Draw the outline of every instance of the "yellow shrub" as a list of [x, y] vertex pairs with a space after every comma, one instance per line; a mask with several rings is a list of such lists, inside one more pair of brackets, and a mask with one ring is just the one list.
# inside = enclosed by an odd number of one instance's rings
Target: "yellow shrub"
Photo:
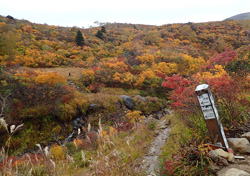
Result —
[[131, 123], [135, 123], [145, 118], [146, 117], [141, 115], [141, 111], [131, 111], [127, 113], [126, 116], [128, 118]]
[[215, 65], [214, 68], [213, 68], [206, 72], [200, 72], [194, 75], [193, 77], [200, 81], [214, 78], [218, 78], [222, 76], [227, 74], [228, 73], [224, 70], [223, 66], [219, 65]]
[[147, 79], [152, 79], [157, 77], [155, 73], [153, 73], [155, 72], [149, 69], [148, 69], [144, 71], [140, 73], [140, 74], [137, 79], [136, 84], [138, 86], [142, 85], [146, 78]]
[[94, 80], [95, 72], [91, 69], [84, 69], [82, 72], [82, 77], [84, 81], [90, 81]]
[[116, 72], [113, 76], [113, 80], [114, 80], [118, 82], [124, 83], [131, 84], [133, 83], [135, 79], [134, 75], [129, 72], [124, 73], [120, 73]]
[[182, 54], [180, 55], [181, 59], [181, 63], [178, 64], [178, 70], [181, 74], [186, 75], [190, 75], [199, 71], [201, 67], [202, 66], [206, 63], [204, 59], [200, 57], [199, 58], [195, 58], [191, 56], [184, 54]]
[[66, 155], [65, 148], [61, 146], [57, 145], [53, 145], [50, 149], [50, 153], [53, 159], [57, 160], [61, 160], [65, 159]]
[[64, 84], [66, 83], [66, 79], [62, 76], [56, 73], [50, 72], [42, 72], [35, 78], [35, 82], [43, 84], [46, 83], [51, 85], [60, 84]]
[[175, 63], [171, 63], [161, 62], [157, 64], [154, 64], [153, 66], [153, 70], [158, 73], [165, 74], [169, 75], [168, 74], [176, 73], [177, 71], [177, 64]]
[[138, 56], [137, 57], [137, 58], [140, 62], [145, 63], [151, 64], [152, 63], [155, 61], [155, 57], [153, 55], [149, 54], [144, 54], [146, 55]]

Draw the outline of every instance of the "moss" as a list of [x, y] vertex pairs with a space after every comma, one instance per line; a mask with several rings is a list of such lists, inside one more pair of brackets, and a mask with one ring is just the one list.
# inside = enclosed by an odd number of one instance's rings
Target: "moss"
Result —
[[140, 94], [140, 90], [135, 89], [131, 89], [117, 88], [113, 88], [105, 87], [101, 89], [100, 93], [114, 95], [130, 95], [130, 96], [134, 95], [138, 95]]
[[114, 112], [118, 110], [117, 108], [117, 104], [119, 99], [119, 97], [115, 95], [105, 94], [99, 93], [95, 93], [97, 94], [84, 94], [84, 96], [87, 100], [90, 103], [100, 105], [98, 106], [103, 107], [106, 112], [111, 113], [109, 112]]
[[160, 99], [156, 97], [146, 97], [145, 101], [139, 99], [135, 97], [134, 99], [135, 101], [136, 106], [135, 109], [143, 112], [143, 114], [149, 114], [160, 111], [162, 109], [165, 107], [166, 107], [167, 103], [165, 100]]

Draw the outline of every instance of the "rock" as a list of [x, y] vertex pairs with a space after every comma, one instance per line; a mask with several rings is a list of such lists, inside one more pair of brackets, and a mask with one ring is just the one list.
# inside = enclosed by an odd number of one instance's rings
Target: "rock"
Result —
[[217, 155], [226, 159], [231, 162], [235, 161], [234, 160], [234, 156], [233, 153], [230, 153], [225, 151], [221, 149], [217, 149], [212, 151], [216, 152], [214, 153]]
[[245, 154], [250, 153], [250, 145], [249, 141], [245, 138], [229, 138], [227, 139], [228, 141], [230, 147], [231, 145], [231, 149], [232, 147], [234, 151], [237, 151], [243, 154]]
[[250, 132], [246, 132], [248, 133], [244, 133], [242, 136], [243, 138], [247, 138], [250, 142]]
[[216, 164], [222, 166], [220, 165], [224, 166], [228, 166], [229, 164], [227, 160], [227, 159], [224, 158], [219, 156], [213, 149], [212, 152], [211, 150], [208, 154], [208, 158], [209, 156]]
[[122, 95], [120, 96], [124, 104], [129, 110], [133, 110], [135, 106], [134, 100], [129, 96], [125, 95]]
[[147, 99], [146, 98], [139, 95], [134, 96], [135, 99], [143, 102], [146, 102]]
[[85, 124], [83, 119], [80, 117], [79, 117], [74, 120], [73, 121], [73, 127], [77, 127], [77, 128], [81, 127]]
[[218, 176], [250, 176], [250, 174], [245, 171], [239, 169], [233, 168], [228, 168], [223, 170], [222, 170], [217, 173]]
[[158, 120], [162, 118], [164, 116], [162, 112], [161, 111], [157, 112], [154, 116], [154, 118], [158, 119]]
[[73, 132], [65, 139], [64, 144], [69, 142], [73, 141], [73, 140], [76, 136], [75, 132]]

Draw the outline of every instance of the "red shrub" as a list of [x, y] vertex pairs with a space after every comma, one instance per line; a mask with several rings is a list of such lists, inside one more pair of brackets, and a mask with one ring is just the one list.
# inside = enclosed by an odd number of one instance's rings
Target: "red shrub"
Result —
[[222, 75], [224, 76], [209, 79], [208, 81], [207, 79], [208, 84], [210, 85], [213, 92], [216, 96], [227, 100], [230, 101], [235, 101], [239, 92], [239, 88], [235, 82], [231, 77], [227, 75]]
[[210, 59], [209, 61], [211, 65], [215, 65], [217, 64], [222, 65], [226, 65], [231, 62], [235, 59], [236, 59], [237, 53], [233, 50], [228, 49], [228, 50], [225, 51], [211, 58]]

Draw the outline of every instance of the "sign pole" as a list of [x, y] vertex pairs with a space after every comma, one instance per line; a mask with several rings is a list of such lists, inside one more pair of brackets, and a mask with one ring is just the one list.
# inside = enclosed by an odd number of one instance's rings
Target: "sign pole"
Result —
[[209, 88], [209, 85], [205, 84], [201, 84], [196, 87], [195, 91], [204, 116], [210, 137], [212, 139], [213, 143], [221, 147], [223, 147], [227, 149], [229, 148], [227, 140], [224, 132], [223, 127], [219, 119], [219, 115], [217, 109], [215, 105], [215, 102], [211, 92]]

